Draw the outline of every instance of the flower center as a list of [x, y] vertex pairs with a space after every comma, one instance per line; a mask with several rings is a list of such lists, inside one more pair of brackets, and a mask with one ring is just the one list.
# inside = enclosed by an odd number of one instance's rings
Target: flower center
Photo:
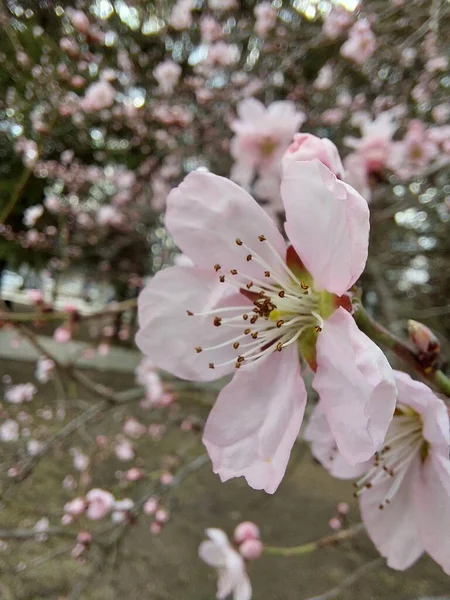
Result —
[[357, 489], [354, 496], [358, 496], [366, 490], [378, 484], [385, 483], [387, 479], [391, 481], [391, 485], [384, 499], [379, 505], [379, 509], [383, 509], [393, 498], [399, 489], [413, 461], [419, 454], [422, 459], [426, 457], [428, 445], [423, 436], [422, 429], [423, 425], [420, 415], [408, 407], [400, 405], [396, 410], [393, 420], [389, 428], [383, 448], [375, 454], [372, 467], [355, 485]]
[[217, 345], [203, 348], [198, 346], [194, 349], [198, 353], [211, 351], [230, 346], [235, 352], [235, 358], [219, 364], [209, 362], [209, 368], [221, 367], [232, 363], [238, 368], [268, 355], [276, 351], [280, 352], [287, 346], [295, 342], [308, 330], [320, 332], [323, 326], [323, 320], [319, 312], [319, 295], [307, 284], [295, 275], [264, 235], [258, 236], [259, 243], [267, 246], [269, 259], [263, 259], [259, 253], [238, 238], [234, 242], [241, 248], [247, 263], [257, 263], [261, 268], [261, 276], [256, 278], [234, 269], [226, 273], [218, 263], [214, 267], [220, 283], [227, 283], [238, 288], [242, 295], [249, 299], [253, 305], [223, 307], [206, 312], [194, 313], [188, 310], [188, 316], [211, 316], [213, 326], [229, 328], [230, 335], [228, 340]]

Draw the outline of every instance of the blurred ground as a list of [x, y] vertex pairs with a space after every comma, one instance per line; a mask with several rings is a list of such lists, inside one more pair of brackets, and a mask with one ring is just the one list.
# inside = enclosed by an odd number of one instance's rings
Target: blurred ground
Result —
[[[149, 517], [143, 516], [130, 528], [120, 544], [78, 597], [89, 600], [212, 600], [215, 596], [215, 574], [197, 559], [197, 549], [206, 527], [221, 527], [230, 533], [239, 521], [250, 519], [261, 525], [263, 540], [271, 545], [296, 545], [316, 539], [329, 533], [327, 523], [340, 500], [352, 503], [350, 521], [358, 522], [358, 511], [352, 501], [352, 484], [331, 479], [312, 459], [306, 447], [300, 444], [295, 449], [287, 476], [275, 496], [250, 490], [242, 479], [223, 484], [212, 474], [209, 463], [172, 491], [168, 500], [172, 518], [159, 537], [149, 533]], [[336, 548], [328, 548], [307, 556], [289, 558], [264, 556], [249, 567], [254, 589], [254, 600], [304, 600], [332, 588], [358, 567], [377, 557], [376, 551], [363, 534], [356, 539]], [[7, 541], [7, 547], [0, 551], [0, 599], [5, 600], [67, 599], [72, 590], [83, 583], [90, 567], [76, 562], [69, 554], [74, 542], [63, 538], [51, 538], [46, 542], [24, 541]], [[62, 479], [72, 471], [69, 454], [60, 447], [42, 461], [28, 480], [14, 488], [0, 509], [0, 528], [31, 527], [40, 517], [49, 516], [51, 526], [58, 526], [63, 504], [77, 493], [62, 489]], [[424, 557], [417, 565], [405, 573], [398, 573], [381, 566], [335, 597], [341, 600], [411, 600], [426, 596], [450, 596], [450, 582], [437, 565]], [[197, 456], [203, 452], [201, 446], [176, 429], [164, 436], [160, 442], [148, 441], [138, 448], [138, 457], [148, 470], [159, 466], [159, 457], [185, 446], [189, 455]], [[139, 497], [147, 484], [144, 480], [125, 490], [118, 486], [115, 471], [125, 465], [108, 458], [96, 468], [93, 486], [104, 486], [121, 496]], [[9, 374], [15, 383], [32, 380], [33, 364], [1, 360], [0, 375]], [[114, 428], [130, 408], [126, 407], [92, 424], [83, 434], [87, 436]], [[39, 386], [39, 393], [26, 408], [35, 411], [55, 404], [53, 385]], [[133, 383], [129, 375], [100, 374], [100, 380], [109, 385], [125, 388]], [[207, 410], [191, 398], [180, 400], [181, 410], [206, 415]], [[1, 444], [2, 468], [8, 463], [11, 444]], [[47, 422], [48, 433], [62, 425]], [[85, 401], [92, 402], [94, 398], [84, 395]], [[139, 407], [132, 413], [139, 418]]]

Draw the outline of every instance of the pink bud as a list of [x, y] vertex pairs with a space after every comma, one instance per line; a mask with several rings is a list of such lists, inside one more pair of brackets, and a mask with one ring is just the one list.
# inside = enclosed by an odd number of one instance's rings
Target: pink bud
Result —
[[263, 551], [263, 546], [262, 542], [258, 539], [249, 539], [240, 544], [239, 551], [243, 558], [247, 560], [255, 560], [260, 557]]
[[173, 480], [173, 476], [171, 473], [167, 472], [166, 472], [164, 473], [163, 473], [160, 479], [161, 484], [166, 485], [170, 485], [170, 484]]
[[234, 532], [234, 538], [237, 544], [240, 544], [248, 540], [255, 540], [260, 538], [260, 531], [258, 527], [255, 523], [247, 521], [239, 524], [236, 528]]
[[80, 531], [77, 536], [77, 542], [86, 546], [89, 545], [92, 540], [92, 535], [87, 531]]
[[158, 509], [159, 501], [156, 497], [150, 497], [146, 502], [144, 505], [143, 509], [145, 514], [150, 515], [154, 514], [157, 510]]
[[329, 527], [333, 530], [337, 530], [341, 529], [342, 524], [340, 519], [337, 517], [333, 517], [329, 519], [328, 523]]
[[150, 530], [154, 535], [158, 535], [162, 530], [162, 525], [155, 521], [150, 526]]
[[349, 512], [350, 508], [348, 503], [344, 502], [340, 502], [337, 506], [338, 513], [341, 515], [347, 515]]
[[411, 342], [415, 345], [417, 349], [424, 353], [428, 353], [439, 354], [440, 348], [440, 344], [438, 339], [430, 329], [421, 323], [413, 320], [408, 320], [408, 331]]
[[163, 524], [167, 523], [169, 519], [169, 515], [167, 511], [164, 509], [160, 509], [156, 511], [155, 515], [155, 519], [159, 524]]

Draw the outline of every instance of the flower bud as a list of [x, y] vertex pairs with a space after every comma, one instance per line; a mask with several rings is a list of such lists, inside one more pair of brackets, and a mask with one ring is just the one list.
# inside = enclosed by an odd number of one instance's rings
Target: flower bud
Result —
[[287, 167], [293, 162], [309, 161], [314, 159], [318, 159], [336, 175], [340, 179], [344, 179], [344, 169], [336, 146], [328, 138], [320, 138], [311, 134], [303, 133], [296, 133], [294, 137], [293, 141], [284, 154], [282, 160], [282, 169], [285, 174]]
[[263, 545], [260, 539], [249, 539], [240, 544], [239, 551], [243, 558], [247, 560], [255, 560], [260, 557], [263, 551]]
[[234, 538], [237, 544], [240, 544], [248, 540], [255, 540], [260, 538], [260, 531], [258, 527], [255, 523], [249, 521], [240, 523], [236, 528], [234, 532]]
[[438, 361], [440, 353], [440, 342], [432, 331], [427, 327], [421, 323], [413, 320], [408, 320], [408, 332], [410, 340], [419, 352], [419, 356], [418, 357], [421, 364], [426, 369], [430, 369], [435, 366]]

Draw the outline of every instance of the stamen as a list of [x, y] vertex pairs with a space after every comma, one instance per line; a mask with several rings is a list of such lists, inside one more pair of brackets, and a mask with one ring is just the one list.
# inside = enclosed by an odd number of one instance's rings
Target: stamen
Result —
[[222, 320], [221, 317], [215, 316], [217, 317], [215, 317], [213, 322], [216, 327], [220, 326], [222, 324]]
[[199, 346], [195, 348], [195, 349], [197, 353], [201, 353], [202, 352], [202, 348]]
[[236, 243], [238, 246], [242, 246], [243, 243], [242, 242], [239, 238], [236, 238]]
[[188, 310], [186, 311], [189, 317], [190, 316], [194, 316], [194, 313], [192, 311]]
[[215, 264], [214, 267], [214, 269], [216, 272], [220, 270], [221, 268], [222, 267], [218, 264]]
[[258, 237], [259, 241], [263, 242], [267, 240], [266, 239], [264, 235], [259, 235]]
[[247, 262], [248, 262], [252, 260], [252, 255], [250, 254], [249, 255], [248, 254], [246, 258]]
[[237, 275], [238, 273], [239, 272], [235, 269], [231, 269], [230, 272], [232, 275]]

